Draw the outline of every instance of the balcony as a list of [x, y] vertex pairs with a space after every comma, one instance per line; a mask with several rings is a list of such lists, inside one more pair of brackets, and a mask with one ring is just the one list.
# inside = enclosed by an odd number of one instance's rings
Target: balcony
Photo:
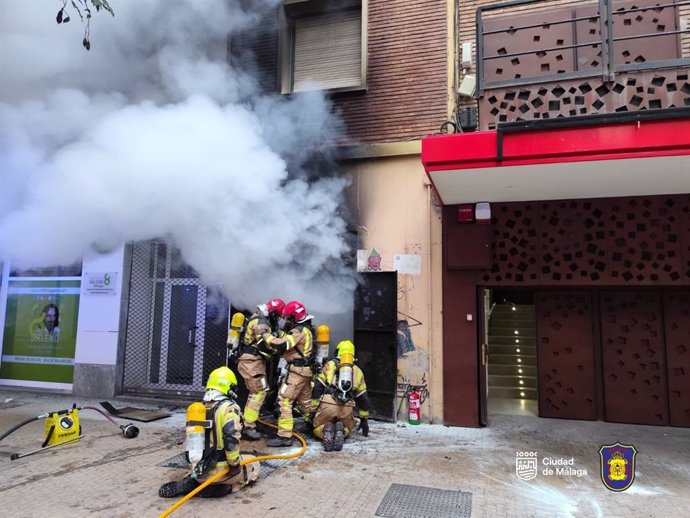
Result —
[[690, 0], [601, 0], [597, 3], [578, 2], [567, 4], [550, 0], [516, 0], [479, 7], [476, 12], [476, 63], [479, 130], [493, 130], [505, 123], [690, 107]]

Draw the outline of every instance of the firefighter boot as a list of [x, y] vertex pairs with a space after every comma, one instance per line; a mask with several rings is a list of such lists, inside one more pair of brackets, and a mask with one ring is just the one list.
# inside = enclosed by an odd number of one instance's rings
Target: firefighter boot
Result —
[[267, 446], [272, 447], [293, 446], [293, 441], [292, 437], [283, 437], [277, 436], [266, 441]]
[[166, 498], [172, 498], [188, 494], [198, 486], [198, 482], [195, 480], [187, 477], [179, 481], [173, 481], [162, 485], [159, 489], [159, 497]]
[[333, 422], [329, 422], [324, 425], [323, 432], [323, 444], [325, 452], [331, 452], [334, 448], [334, 442], [335, 428]]
[[245, 428], [242, 433], [242, 437], [248, 440], [253, 441], [260, 440], [262, 437], [261, 433], [256, 430], [257, 429], [251, 428]]
[[344, 427], [342, 422], [337, 422], [335, 425], [335, 431], [333, 445], [333, 449], [336, 451], [341, 451], [345, 440]]

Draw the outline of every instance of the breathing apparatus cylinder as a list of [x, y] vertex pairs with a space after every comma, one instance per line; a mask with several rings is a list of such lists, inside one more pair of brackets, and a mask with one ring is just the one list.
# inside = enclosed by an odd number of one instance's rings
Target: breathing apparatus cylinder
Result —
[[316, 330], [316, 363], [318, 367], [322, 366], [329, 354], [330, 328], [326, 325], [319, 325]]
[[228, 335], [227, 342], [228, 347], [233, 351], [237, 350], [239, 346], [240, 335], [243, 329], [245, 321], [245, 316], [242, 312], [237, 312], [232, 315], [231, 323]]
[[195, 472], [195, 467], [203, 457], [205, 442], [205, 433], [206, 409], [203, 403], [199, 402], [194, 402], [187, 408], [186, 417], [186, 450], [189, 460], [192, 465], [192, 472]]
[[344, 353], [340, 355], [340, 363], [338, 375], [338, 389], [344, 393], [352, 389], [353, 381], [353, 370], [354, 358], [352, 354], [348, 353]]

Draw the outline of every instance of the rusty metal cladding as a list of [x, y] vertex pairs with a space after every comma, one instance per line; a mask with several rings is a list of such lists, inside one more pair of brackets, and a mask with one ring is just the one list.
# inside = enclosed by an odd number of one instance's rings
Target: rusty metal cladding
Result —
[[541, 417], [596, 420], [596, 395], [591, 295], [590, 291], [542, 291], [536, 295], [537, 343], [539, 374], [539, 413]]

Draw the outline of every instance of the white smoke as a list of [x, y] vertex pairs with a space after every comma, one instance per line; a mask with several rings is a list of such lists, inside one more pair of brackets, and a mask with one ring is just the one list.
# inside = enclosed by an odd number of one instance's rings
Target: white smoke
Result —
[[228, 33], [251, 30], [268, 10], [277, 8], [278, 0], [228, 1], [163, 0], [142, 2], [110, 0], [116, 17], [100, 11], [91, 20], [91, 52], [81, 48], [84, 27], [74, 12], [68, 24], [56, 25], [55, 14], [63, 2], [16, 2], [0, 19], [2, 39], [0, 97], [0, 256], [20, 268], [66, 265], [78, 260], [96, 243], [103, 247], [152, 238], [168, 238], [209, 286], [219, 285], [235, 304], [250, 306], [273, 297], [302, 300], [313, 314], [344, 312], [351, 303], [354, 279], [342, 261], [347, 251], [341, 205], [347, 181], [328, 170], [318, 181], [309, 181], [301, 168], [309, 157], [305, 150], [326, 146], [341, 126], [323, 95], [311, 94], [285, 98], [275, 95], [259, 96], [257, 79], [245, 71], [229, 67], [226, 56]]

